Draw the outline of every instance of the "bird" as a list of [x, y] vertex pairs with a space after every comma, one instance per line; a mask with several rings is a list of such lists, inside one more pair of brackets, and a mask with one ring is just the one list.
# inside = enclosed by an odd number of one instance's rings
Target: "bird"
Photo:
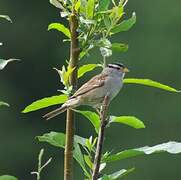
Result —
[[123, 79], [126, 73], [130, 70], [121, 63], [110, 63], [112, 64], [108, 64], [105, 68], [104, 67], [101, 73], [93, 77], [87, 82], [80, 87], [61, 107], [54, 110], [48, 113], [43, 116], [46, 120], [48, 120], [62, 113], [68, 109], [72, 109], [77, 107], [81, 105], [87, 105], [92, 107], [96, 109], [101, 108], [105, 96], [109, 96], [109, 101], [113, 101], [111, 100], [118, 94], [121, 89], [123, 85]]

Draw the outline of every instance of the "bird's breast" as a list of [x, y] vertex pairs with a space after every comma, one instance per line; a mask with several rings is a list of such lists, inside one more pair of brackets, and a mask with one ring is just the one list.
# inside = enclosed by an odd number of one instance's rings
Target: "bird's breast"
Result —
[[109, 86], [108, 89], [109, 89], [108, 92], [109, 90], [111, 100], [118, 94], [121, 89], [123, 84], [121, 79], [119, 78], [110, 78], [110, 79], [107, 86]]

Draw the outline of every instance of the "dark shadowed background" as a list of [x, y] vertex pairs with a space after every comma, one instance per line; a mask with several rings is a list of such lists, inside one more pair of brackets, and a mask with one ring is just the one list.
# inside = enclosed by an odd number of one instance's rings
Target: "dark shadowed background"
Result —
[[[53, 161], [46, 169], [42, 175], [42, 180], [57, 180], [63, 179], [63, 150], [42, 143], [38, 143], [35, 136], [51, 131], [58, 131], [65, 132], [65, 113], [49, 122], [45, 122], [41, 117], [44, 113], [54, 108], [54, 107], [27, 114], [21, 114], [22, 109], [33, 101], [47, 96], [51, 96], [57, 94], [57, 89], [62, 89], [57, 73], [51, 68], [55, 67], [60, 68], [68, 57], [68, 43], [61, 43], [64, 37], [59, 33], [55, 31], [48, 32], [47, 27], [49, 23], [62, 21], [59, 17], [59, 11], [49, 4], [48, 0], [42, 1], [33, 0], [29, 1], [18, 0], [14, 1], [10, 0], [0, 0], [0, 14], [8, 14], [13, 20], [13, 24], [3, 21], [0, 24], [0, 42], [5, 43], [0, 49], [0, 58], [9, 58], [13, 57], [23, 59], [18, 63], [12, 63], [0, 73], [0, 99], [11, 104], [10, 108], [4, 107], [0, 109], [0, 174], [9, 174], [17, 176], [21, 180], [31, 180], [36, 179], [29, 173], [37, 168], [37, 156], [41, 148], [45, 147], [45, 159], [53, 156]], [[172, 86], [181, 89], [181, 17], [181, 2], [177, 0], [171, 0], [147, 1], [143, 0], [137, 1], [130, 0], [127, 6], [127, 17], [131, 16], [132, 11], [135, 11], [137, 15], [137, 24], [128, 32], [122, 33], [116, 37], [121, 42], [125, 42], [129, 44], [129, 51], [124, 54], [115, 54], [111, 57], [110, 62], [116, 61], [120, 61], [127, 65], [131, 71], [126, 77], [150, 78]], [[115, 115], [134, 115], [143, 120], [146, 125], [146, 129], [140, 130], [136, 130], [123, 125], [115, 125], [107, 130], [105, 144], [105, 149], [114, 150], [120, 150], [148, 145], [153, 145], [171, 140], [181, 141], [181, 94], [171, 93], [156, 89], [141, 86], [131, 85], [125, 85], [118, 97], [111, 104], [110, 111]], [[136, 171], [124, 179], [129, 180], [154, 180], [152, 179], [176, 180], [181, 179], [181, 155], [171, 155], [165, 153], [126, 160], [116, 163], [112, 163], [109, 167], [110, 172], [124, 168], [136, 167]], [[94, 131], [89, 122], [81, 117], [77, 117], [76, 124], [76, 134], [86, 137], [92, 135]], [[100, 54], [94, 51], [89, 58], [81, 63], [94, 63], [100, 61]], [[81, 170], [75, 161], [75, 180], [84, 179], [80, 176]], [[80, 85], [93, 75], [90, 73], [81, 79]], [[99, 73], [94, 70], [94, 74]]]

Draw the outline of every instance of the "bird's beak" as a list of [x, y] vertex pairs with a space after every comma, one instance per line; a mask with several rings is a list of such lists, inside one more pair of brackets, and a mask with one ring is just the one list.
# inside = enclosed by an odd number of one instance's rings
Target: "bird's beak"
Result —
[[127, 68], [125, 67], [124, 67], [123, 72], [126, 73], [131, 71]]

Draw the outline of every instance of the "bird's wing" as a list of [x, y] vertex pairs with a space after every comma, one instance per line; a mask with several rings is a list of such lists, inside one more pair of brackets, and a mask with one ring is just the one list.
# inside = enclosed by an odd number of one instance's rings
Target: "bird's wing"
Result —
[[81, 95], [91, 91], [92, 90], [93, 90], [104, 85], [105, 79], [108, 75], [104, 75], [100, 74], [92, 78], [86, 83], [79, 88], [75, 93], [74, 95], [70, 97], [70, 99]]

